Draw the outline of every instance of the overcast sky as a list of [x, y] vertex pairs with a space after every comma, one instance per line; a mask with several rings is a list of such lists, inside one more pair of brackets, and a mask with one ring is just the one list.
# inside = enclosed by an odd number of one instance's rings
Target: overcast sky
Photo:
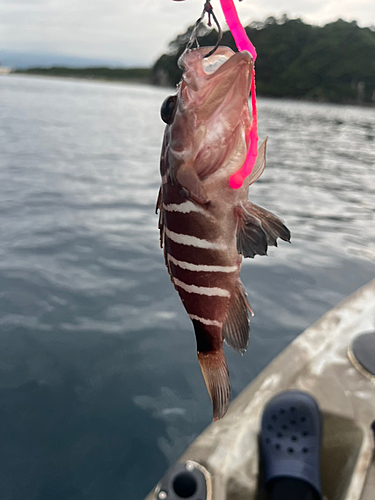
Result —
[[[183, 2], [174, 2], [170, 0], [0, 0], [0, 49], [24, 51], [51, 52], [85, 57], [102, 58], [121, 61], [125, 65], [148, 66], [167, 49], [168, 44], [177, 34], [181, 33], [198, 18], [204, 4], [204, 0], [187, 0]], [[362, 26], [375, 26], [375, 0], [290, 0], [286, 2], [279, 0], [244, 0], [236, 3], [241, 20], [244, 24], [265, 19], [269, 16], [280, 16], [285, 12], [290, 18], [300, 17], [306, 22], [322, 25], [340, 18], [350, 21], [355, 20]], [[219, 0], [212, 0], [213, 7], [219, 18], [220, 6]]]

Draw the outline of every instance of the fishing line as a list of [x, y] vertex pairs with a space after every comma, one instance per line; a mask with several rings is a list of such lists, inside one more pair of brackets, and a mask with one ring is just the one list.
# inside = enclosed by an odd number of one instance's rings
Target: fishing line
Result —
[[214, 47], [209, 53], [204, 56], [204, 58], [210, 57], [217, 49], [220, 45], [222, 38], [222, 29], [214, 12], [211, 4], [209, 0], [206, 0], [202, 13], [200, 17], [196, 22], [194, 26], [193, 30], [188, 43], [185, 50], [190, 50], [196, 42], [197, 48], [199, 48], [199, 44], [197, 35], [197, 31], [200, 24], [203, 20], [207, 12], [208, 16], [208, 20], [207, 24], [210, 28], [212, 24], [211, 20], [211, 16], [217, 26], [218, 32], [218, 38]]

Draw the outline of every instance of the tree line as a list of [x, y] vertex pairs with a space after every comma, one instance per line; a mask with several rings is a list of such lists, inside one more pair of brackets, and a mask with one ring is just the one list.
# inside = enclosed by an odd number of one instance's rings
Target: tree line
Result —
[[[257, 49], [258, 57], [256, 63], [257, 89], [258, 95], [304, 99], [326, 102], [375, 104], [375, 28], [360, 28], [356, 22], [346, 22], [340, 19], [322, 27], [309, 25], [298, 19], [289, 19], [285, 15], [280, 18], [269, 17], [265, 22], [254, 22], [245, 28], [248, 35]], [[48, 68], [31, 68], [19, 72], [32, 74], [128, 81], [167, 86], [174, 86], [180, 81], [182, 72], [177, 63], [189, 40], [193, 27], [191, 26], [186, 32], [177, 36], [169, 45], [168, 51], [159, 58], [151, 68], [109, 68], [105, 67], [77, 68], [54, 67]], [[217, 38], [217, 32], [201, 25], [198, 30], [198, 41], [201, 46], [215, 45]], [[228, 31], [223, 33], [222, 44], [236, 50], [232, 34]]]
[[[277, 97], [301, 98], [320, 101], [351, 103], [375, 103], [375, 33], [373, 29], [359, 27], [356, 22], [346, 22], [340, 19], [322, 27], [306, 24], [299, 19], [289, 19], [284, 15], [280, 20], [270, 16], [264, 23], [256, 22], [246, 27], [246, 31], [256, 48], [258, 55], [256, 63], [257, 91], [259, 95]], [[184, 50], [192, 30], [192, 26], [184, 33], [170, 43], [168, 52], [160, 57], [155, 63], [151, 71], [151, 82], [157, 85], [176, 85], [179, 81], [182, 73], [177, 64], [178, 59]], [[198, 35], [198, 41], [201, 46], [215, 45], [217, 33], [202, 26]], [[232, 34], [228, 31], [223, 34], [222, 45], [226, 45], [236, 50]]]
[[14, 71], [14, 73], [22, 73], [46, 76], [71, 77], [76, 78], [97, 79], [121, 81], [132, 81], [142, 83], [150, 83], [151, 68], [118, 68], [98, 67], [76, 68], [58, 66], [45, 68], [38, 67]]

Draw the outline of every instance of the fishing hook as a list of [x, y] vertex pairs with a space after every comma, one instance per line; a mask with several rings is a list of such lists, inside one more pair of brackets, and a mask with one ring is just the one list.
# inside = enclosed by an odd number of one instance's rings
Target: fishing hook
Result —
[[209, 53], [204, 56], [204, 58], [208, 58], [216, 51], [220, 44], [222, 39], [222, 30], [220, 25], [213, 11], [213, 8], [210, 2], [210, 0], [206, 0], [202, 13], [200, 17], [196, 22], [192, 32], [191, 36], [187, 45], [186, 50], [191, 49], [191, 48], [195, 42], [199, 48], [197, 36], [197, 31], [198, 27], [202, 21], [206, 13], [208, 14], [208, 26], [211, 27], [211, 17], [212, 17], [217, 27], [218, 31], [218, 38], [216, 43], [213, 49]]

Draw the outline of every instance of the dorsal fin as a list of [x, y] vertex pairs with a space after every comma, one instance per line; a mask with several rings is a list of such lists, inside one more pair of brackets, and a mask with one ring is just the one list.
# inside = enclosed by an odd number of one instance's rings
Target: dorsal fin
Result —
[[237, 251], [245, 257], [253, 258], [256, 255], [267, 255], [267, 236], [259, 219], [251, 214], [242, 206], [235, 207], [238, 217], [237, 242]]
[[159, 210], [158, 230], [159, 228], [160, 238], [160, 247], [163, 248], [163, 242], [164, 222], [163, 204], [162, 189], [162, 185], [159, 190], [156, 206], [155, 211], [156, 215], [157, 214]]
[[250, 332], [249, 321], [249, 314], [254, 315], [247, 300], [247, 295], [242, 283], [239, 279], [236, 288], [230, 299], [227, 316], [223, 325], [223, 331], [222, 329], [223, 338], [227, 344], [242, 354], [246, 351], [249, 341]]
[[160, 209], [161, 211], [162, 205], [162, 185], [159, 189], [158, 196], [155, 209], [155, 213], [157, 214]]

